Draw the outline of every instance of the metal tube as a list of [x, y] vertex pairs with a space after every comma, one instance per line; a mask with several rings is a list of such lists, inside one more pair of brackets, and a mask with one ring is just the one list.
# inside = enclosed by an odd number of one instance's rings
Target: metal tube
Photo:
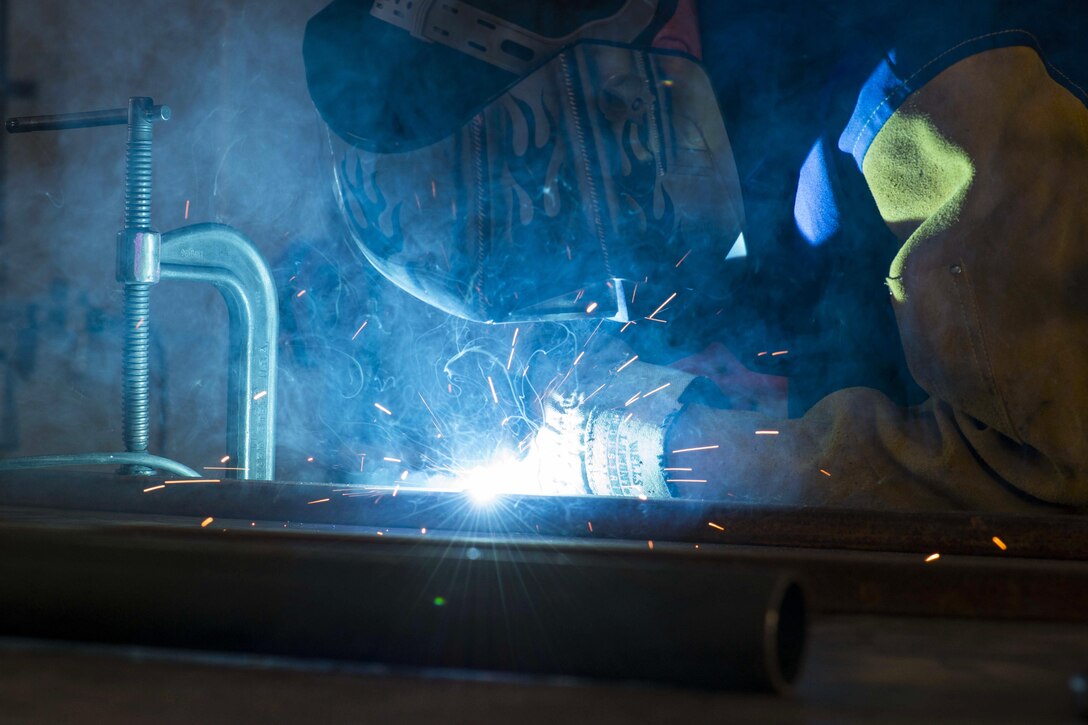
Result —
[[401, 665], [663, 682], [688, 687], [787, 691], [799, 673], [806, 629], [804, 596], [790, 575], [773, 569], [743, 568], [683, 553], [648, 552], [644, 546], [601, 551], [592, 546], [442, 541], [424, 542], [255, 533], [207, 535], [198, 528], [142, 534], [51, 527], [42, 531], [0, 527], [0, 597], [5, 603], [3, 634], [337, 659]]
[[241, 471], [241, 478], [273, 479], [275, 470], [276, 347], [278, 332], [278, 311], [275, 287], [268, 265], [250, 240], [233, 228], [218, 224], [199, 224], [163, 234], [161, 253], [161, 279], [211, 283], [219, 289], [227, 306], [229, 321], [229, 356], [226, 451]]

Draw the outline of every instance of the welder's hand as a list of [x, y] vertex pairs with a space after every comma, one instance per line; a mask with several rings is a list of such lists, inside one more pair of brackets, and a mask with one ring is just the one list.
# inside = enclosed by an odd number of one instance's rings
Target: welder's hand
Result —
[[667, 498], [671, 495], [663, 467], [665, 430], [681, 407], [679, 398], [695, 378], [687, 373], [634, 361], [609, 372], [607, 381], [587, 391], [581, 390], [565, 395], [553, 391], [545, 394], [543, 421], [529, 447], [524, 463], [539, 483], [543, 493], [578, 494]]

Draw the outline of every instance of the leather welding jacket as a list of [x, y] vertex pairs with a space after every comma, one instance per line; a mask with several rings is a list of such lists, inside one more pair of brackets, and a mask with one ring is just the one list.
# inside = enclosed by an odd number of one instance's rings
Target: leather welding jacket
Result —
[[1088, 506], [1088, 115], [1082, 90], [1044, 63], [1029, 41], [975, 37], [938, 54], [915, 75], [888, 86], [888, 94], [862, 99], [839, 148], [854, 155], [880, 213], [901, 244], [886, 280], [910, 372], [930, 397], [923, 404], [903, 408], [872, 388], [848, 388], [829, 395], [798, 419], [781, 420], [754, 413], [688, 405], [671, 428], [666, 444], [666, 466], [702, 470], [708, 483], [679, 484], [679, 494], [787, 503], [924, 510], [953, 509], [996, 511], [1053, 510]]

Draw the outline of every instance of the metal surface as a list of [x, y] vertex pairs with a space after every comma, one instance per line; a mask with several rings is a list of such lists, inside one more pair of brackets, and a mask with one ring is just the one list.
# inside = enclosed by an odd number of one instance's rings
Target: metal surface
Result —
[[647, 557], [640, 548], [601, 550], [586, 546], [557, 549], [546, 544], [419, 542], [391, 538], [366, 541], [247, 532], [219, 534], [199, 529], [166, 530], [54, 528], [0, 525], [0, 599], [6, 608], [0, 631], [6, 635], [325, 658], [402, 665], [651, 681], [711, 689], [786, 690], [799, 674], [805, 634], [804, 596], [788, 574], [666, 555]]
[[[160, 480], [81, 472], [77, 475], [37, 470], [0, 476], [0, 519], [46, 523], [100, 525], [150, 523], [196, 529], [210, 515], [217, 529], [341, 535], [358, 542], [399, 533], [426, 541], [438, 534], [462, 540], [545, 541], [555, 549], [569, 545], [626, 546], [633, 540], [648, 557], [679, 550], [694, 560], [719, 559], [751, 566], [784, 568], [802, 575], [814, 611], [837, 612], [1088, 621], [1088, 521], [1081, 517], [1009, 516], [963, 513], [913, 515], [891, 512], [730, 505], [724, 502], [672, 500], [648, 501], [594, 497], [504, 496], [482, 505], [464, 494], [366, 489], [360, 486], [242, 481], [158, 486]], [[1001, 551], [990, 539], [998, 531], [1008, 548]], [[925, 562], [934, 551], [941, 554], [939, 561]]]
[[224, 472], [235, 477], [255, 479], [273, 479], [275, 474], [275, 419], [278, 312], [275, 288], [270, 269], [262, 256], [250, 240], [233, 228], [217, 224], [200, 224], [172, 231], [163, 236], [161, 273], [164, 280], [203, 282], [214, 284], [223, 296], [229, 315], [229, 355], [226, 452], [241, 470]]

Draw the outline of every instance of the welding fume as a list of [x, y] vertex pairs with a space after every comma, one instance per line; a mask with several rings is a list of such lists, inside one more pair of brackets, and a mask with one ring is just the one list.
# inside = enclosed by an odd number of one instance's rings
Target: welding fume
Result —
[[[473, 368], [480, 403], [461, 413], [504, 442], [468, 466], [440, 465], [428, 474], [435, 485], [472, 481], [489, 491], [933, 510], [1074, 510], [1088, 504], [1088, 315], [1082, 283], [1088, 264], [1088, 116], [1084, 54], [1049, 14], [988, 1], [957, 9], [938, 3], [785, 3], [778, 19], [761, 4], [678, 0], [539, 0], [511, 3], [494, 0], [336, 0], [308, 21], [303, 49], [310, 95], [327, 128], [335, 193], [358, 258], [343, 261], [344, 275], [374, 271], [402, 292], [404, 306], [426, 303], [450, 323], [506, 341]], [[447, 402], [420, 394], [428, 437], [442, 439]], [[468, 345], [443, 364], [449, 396], [462, 384], [450, 372], [479, 350]]]

